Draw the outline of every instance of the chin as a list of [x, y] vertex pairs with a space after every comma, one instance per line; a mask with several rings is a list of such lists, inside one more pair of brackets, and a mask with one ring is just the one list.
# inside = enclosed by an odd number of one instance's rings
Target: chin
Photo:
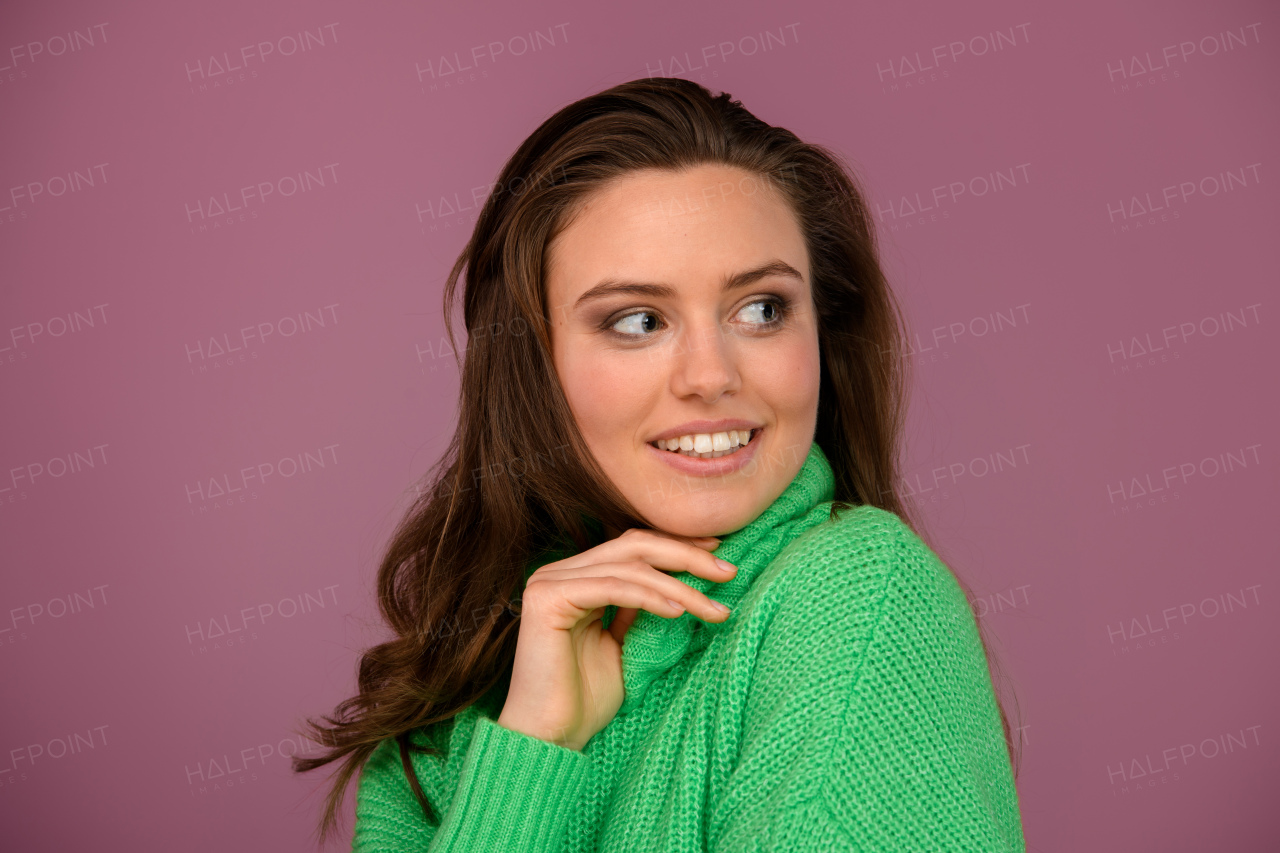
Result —
[[686, 537], [721, 537], [742, 528], [752, 520], [748, 507], [733, 500], [732, 505], [716, 508], [700, 498], [697, 492], [670, 500], [660, 513], [650, 513], [652, 527], [674, 535]]

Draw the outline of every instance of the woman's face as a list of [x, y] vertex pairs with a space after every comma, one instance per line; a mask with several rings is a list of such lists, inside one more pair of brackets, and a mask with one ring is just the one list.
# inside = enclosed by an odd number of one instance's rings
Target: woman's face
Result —
[[[547, 285], [555, 367], [577, 423], [596, 461], [653, 528], [684, 536], [725, 535], [750, 523], [786, 489], [806, 459], [816, 430], [820, 361], [806, 244], [794, 215], [779, 193], [759, 178], [729, 166], [704, 165], [677, 172], [650, 170], [631, 172], [592, 195], [550, 247]], [[684, 435], [694, 454], [709, 446], [717, 458], [692, 457], [655, 446], [655, 439]], [[741, 431], [755, 429], [746, 445]]]

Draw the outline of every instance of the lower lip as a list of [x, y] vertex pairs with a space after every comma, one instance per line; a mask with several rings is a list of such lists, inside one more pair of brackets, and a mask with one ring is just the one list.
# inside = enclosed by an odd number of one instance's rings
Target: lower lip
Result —
[[645, 446], [653, 453], [659, 455], [664, 462], [679, 472], [693, 476], [716, 476], [730, 474], [740, 469], [753, 459], [764, 429], [755, 430], [752, 440], [746, 445], [734, 453], [716, 458], [698, 458], [687, 456], [677, 452], [659, 449], [646, 442]]

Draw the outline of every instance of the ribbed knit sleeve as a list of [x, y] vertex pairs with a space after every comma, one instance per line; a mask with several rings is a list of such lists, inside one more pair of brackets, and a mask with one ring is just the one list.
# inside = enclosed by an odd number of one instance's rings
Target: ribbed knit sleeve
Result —
[[856, 516], [816, 527], [784, 551], [773, 599], [760, 603], [768, 621], [760, 639], [751, 686], [746, 695], [740, 749], [722, 796], [712, 805], [707, 848], [713, 853], [857, 850], [1000, 852], [1025, 850], [1015, 787], [993, 687], [972, 612], [956, 580], [931, 550], [896, 515], [862, 506]]
[[353, 852], [475, 853], [500, 850], [555, 851], [560, 845], [567, 822], [592, 769], [590, 756], [501, 726], [484, 715], [474, 717], [470, 739], [463, 751], [454, 742], [445, 757], [413, 757], [423, 790], [435, 810], [444, 815], [438, 828], [429, 826], [404, 773], [396, 743], [391, 739], [380, 744], [362, 770], [358, 789]]

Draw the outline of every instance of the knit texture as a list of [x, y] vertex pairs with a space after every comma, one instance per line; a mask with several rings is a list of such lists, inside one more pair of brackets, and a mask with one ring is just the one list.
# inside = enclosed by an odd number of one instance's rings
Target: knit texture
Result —
[[441, 756], [411, 755], [421, 787], [442, 821], [430, 826], [412, 792], [393, 739], [380, 743], [359, 776], [353, 851], [531, 851], [551, 853], [692, 851], [718, 853], [757, 851], [1025, 851], [1017, 796], [995, 697], [973, 614], [949, 569], [896, 515], [864, 504], [830, 518], [835, 479], [825, 453], [813, 442], [798, 475], [760, 517], [723, 539], [714, 554], [740, 567], [736, 578], [719, 584], [684, 572], [673, 576], [733, 608], [724, 623], [704, 622], [687, 612], [672, 620], [641, 610], [623, 642], [624, 704], [614, 719], [578, 751], [503, 728], [494, 721], [501, 709], [489, 701], [473, 704], [446, 723], [413, 732], [414, 742], [441, 747]]

